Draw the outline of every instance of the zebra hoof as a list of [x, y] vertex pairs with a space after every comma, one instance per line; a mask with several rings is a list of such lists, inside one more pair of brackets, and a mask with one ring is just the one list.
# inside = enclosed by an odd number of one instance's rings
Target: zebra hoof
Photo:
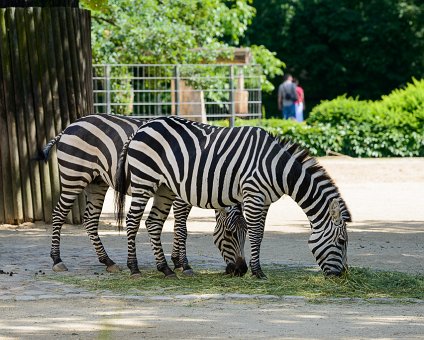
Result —
[[68, 271], [68, 269], [64, 264], [63, 262], [60, 262], [58, 263], [54, 265], [53, 264], [52, 270], [55, 272], [61, 272]]
[[116, 273], [121, 272], [121, 268], [118, 265], [115, 264], [108, 266], [106, 269], [107, 272], [112, 273]]
[[194, 276], [194, 272], [191, 268], [189, 269], [183, 270], [182, 273], [183, 275], [191, 277], [192, 276]]
[[130, 279], [138, 279], [142, 277], [141, 273], [139, 272], [137, 273], [133, 273], [130, 275]]
[[264, 274], [262, 270], [259, 270], [251, 274], [254, 276], [258, 279], [265, 280], [267, 280], [267, 276]]

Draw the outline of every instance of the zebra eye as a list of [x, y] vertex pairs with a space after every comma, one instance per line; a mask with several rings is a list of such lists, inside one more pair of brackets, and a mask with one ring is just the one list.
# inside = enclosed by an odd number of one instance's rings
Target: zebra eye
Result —
[[346, 244], [346, 240], [344, 238], [340, 237], [339, 236], [338, 243], [343, 246]]

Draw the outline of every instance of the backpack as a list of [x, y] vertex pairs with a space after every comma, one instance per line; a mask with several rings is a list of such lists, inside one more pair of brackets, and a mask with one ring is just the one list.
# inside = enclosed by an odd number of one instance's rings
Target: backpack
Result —
[[293, 85], [291, 84], [288, 86], [284, 86], [285, 93], [284, 98], [285, 100], [290, 101], [295, 101], [297, 100], [295, 90]]

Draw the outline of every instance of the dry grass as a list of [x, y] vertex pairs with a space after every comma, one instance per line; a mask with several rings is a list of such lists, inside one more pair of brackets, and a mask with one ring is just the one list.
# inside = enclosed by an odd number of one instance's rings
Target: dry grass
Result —
[[352, 268], [343, 276], [339, 278], [328, 278], [314, 269], [281, 267], [264, 267], [269, 280], [259, 280], [249, 275], [241, 278], [228, 276], [216, 271], [198, 271], [194, 277], [185, 277], [180, 273], [177, 279], [164, 279], [162, 274], [156, 271], [143, 271], [142, 278], [134, 280], [129, 278], [129, 272], [127, 271], [117, 274], [108, 274], [85, 276], [77, 276], [70, 273], [51, 276], [50, 279], [79, 286], [92, 290], [105, 290], [120, 294], [143, 295], [147, 296], [158, 295], [207, 294], [222, 294], [227, 293], [250, 294], [261, 294], [283, 296], [291, 295], [298, 296], [303, 296], [309, 299], [334, 298], [407, 298], [424, 299], [424, 275], [413, 275], [397, 272], [377, 271], [361, 268]]

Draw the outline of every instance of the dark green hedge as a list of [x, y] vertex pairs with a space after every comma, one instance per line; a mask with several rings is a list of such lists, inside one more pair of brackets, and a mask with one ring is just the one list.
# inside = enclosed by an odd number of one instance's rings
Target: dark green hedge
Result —
[[414, 80], [405, 89], [397, 90], [377, 101], [361, 101], [357, 99], [342, 96], [330, 101], [324, 101], [313, 109], [307, 122], [301, 123], [277, 119], [259, 120], [255, 121], [237, 119], [236, 125], [253, 125], [260, 126], [274, 134], [288, 137], [310, 150], [311, 154], [318, 156], [325, 155], [329, 150], [355, 157], [409, 157], [424, 156], [424, 80]]

